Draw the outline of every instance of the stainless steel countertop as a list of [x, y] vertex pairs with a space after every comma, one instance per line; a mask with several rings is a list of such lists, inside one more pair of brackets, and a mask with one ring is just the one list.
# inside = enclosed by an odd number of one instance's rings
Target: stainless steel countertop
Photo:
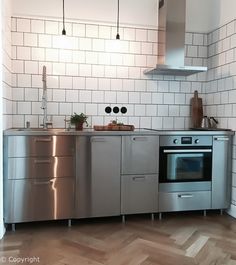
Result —
[[85, 135], [91, 136], [95, 135], [99, 136], [99, 135], [103, 136], [110, 135], [144, 135], [142, 134], [149, 135], [233, 135], [236, 133], [233, 131], [224, 129], [210, 130], [191, 130], [193, 129], [185, 130], [174, 130], [176, 129], [165, 130], [141, 128], [136, 129], [133, 131], [96, 131], [91, 128], [86, 128], [82, 131], [77, 131], [73, 129], [69, 130], [63, 129], [64, 128], [58, 129], [46, 129], [46, 130], [39, 128], [33, 128], [29, 129], [9, 129], [4, 131], [4, 135], [9, 136], [28, 136], [33, 135], [31, 136], [38, 135], [64, 135], [87, 136]]

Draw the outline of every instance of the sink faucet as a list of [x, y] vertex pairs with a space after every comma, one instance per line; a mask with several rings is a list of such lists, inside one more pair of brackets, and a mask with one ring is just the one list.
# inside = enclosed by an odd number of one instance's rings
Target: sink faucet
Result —
[[49, 126], [47, 125], [52, 125], [52, 122], [49, 122], [47, 116], [47, 92], [46, 75], [46, 66], [43, 66], [43, 72], [42, 77], [43, 85], [43, 89], [42, 102], [41, 109], [43, 109], [43, 123], [40, 125], [44, 127], [42, 128], [45, 129]]

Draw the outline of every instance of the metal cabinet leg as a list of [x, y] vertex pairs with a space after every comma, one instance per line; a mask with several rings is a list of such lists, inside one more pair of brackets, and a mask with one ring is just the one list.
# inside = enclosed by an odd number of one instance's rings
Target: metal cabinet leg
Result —
[[126, 219], [125, 221], [125, 215], [122, 215], [122, 223], [125, 223]]
[[154, 221], [154, 213], [152, 213], [151, 216], [151, 220]]
[[71, 219], [68, 219], [68, 227], [71, 227], [72, 225]]
[[15, 232], [16, 231], [15, 227], [15, 223], [14, 222], [11, 226], [12, 228], [12, 232]]
[[206, 217], [207, 213], [205, 209], [203, 213], [204, 217]]
[[225, 210], [221, 209], [220, 210], [220, 215], [223, 215], [223, 211]]
[[162, 213], [159, 213], [159, 220], [162, 220]]

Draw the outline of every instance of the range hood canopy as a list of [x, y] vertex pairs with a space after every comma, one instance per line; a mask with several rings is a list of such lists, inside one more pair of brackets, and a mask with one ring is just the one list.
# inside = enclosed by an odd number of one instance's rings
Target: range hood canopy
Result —
[[207, 67], [197, 66], [185, 66], [185, 31], [186, 9], [186, 0], [159, 0], [159, 18], [158, 45], [158, 55], [157, 64], [154, 68], [145, 70], [144, 72], [145, 74], [166, 75], [171, 75], [186, 76], [198, 73], [207, 71]]

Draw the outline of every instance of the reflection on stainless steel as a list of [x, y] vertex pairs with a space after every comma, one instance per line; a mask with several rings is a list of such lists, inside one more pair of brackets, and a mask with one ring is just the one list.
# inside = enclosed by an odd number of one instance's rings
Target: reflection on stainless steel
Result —
[[53, 197], [54, 207], [54, 214], [53, 212], [54, 219], [57, 219], [58, 217], [58, 211], [57, 213], [58, 205], [57, 190], [56, 186], [55, 185], [56, 181], [55, 183], [55, 178], [53, 181], [52, 187], [53, 193], [53, 195], [54, 199]]
[[31, 221], [59, 219], [72, 219], [74, 212], [75, 157], [75, 136], [9, 136], [4, 138], [4, 217], [6, 223], [13, 223]]
[[[11, 136], [5, 139], [9, 139], [7, 146], [7, 150], [9, 157], [21, 157], [44, 156], [71, 156], [75, 150], [75, 146], [74, 142], [75, 140], [74, 136], [67, 136], [61, 135], [57, 136], [49, 135], [38, 135], [36, 136]], [[56, 137], [56, 146], [53, 147], [54, 142], [52, 137]]]
[[121, 138], [118, 136], [98, 136], [94, 137], [84, 136], [78, 136], [76, 143], [76, 199], [75, 214], [77, 218], [95, 217], [120, 215], [120, 168]]
[[[189, 131], [183, 136], [179, 130], [173, 139], [174, 131], [165, 131], [164, 135], [158, 136], [159, 132], [153, 132], [157, 135], [143, 135], [141, 129], [137, 135], [125, 134], [87, 134], [75, 136], [71, 135], [28, 135], [12, 135], [4, 137], [4, 218], [6, 223], [13, 223], [30, 221], [88, 217], [105, 216], [152, 211], [157, 211], [157, 202], [159, 198], [159, 211], [171, 211], [205, 209], [223, 209], [228, 207], [230, 202], [230, 181], [232, 132], [220, 132], [197, 136], [197, 131]], [[158, 179], [157, 170], [158, 172], [159, 138], [161, 143], [165, 148], [163, 154], [169, 154], [173, 159], [169, 161], [173, 168], [171, 180], [175, 180], [179, 176], [186, 178], [189, 172], [193, 173], [188, 182], [159, 183], [159, 197], [155, 184]], [[203, 156], [212, 156], [212, 170], [211, 179], [203, 179], [203, 173], [201, 161]], [[184, 159], [177, 173], [175, 164]], [[192, 166], [189, 168], [182, 165], [190, 162]], [[76, 176], [76, 200], [74, 199], [75, 193], [75, 174]], [[182, 145], [182, 155], [177, 154]], [[164, 165], [164, 160], [160, 160], [160, 166]], [[189, 160], [185, 159], [190, 151]], [[196, 180], [192, 181], [193, 175]], [[159, 178], [161, 182], [162, 174]]]

